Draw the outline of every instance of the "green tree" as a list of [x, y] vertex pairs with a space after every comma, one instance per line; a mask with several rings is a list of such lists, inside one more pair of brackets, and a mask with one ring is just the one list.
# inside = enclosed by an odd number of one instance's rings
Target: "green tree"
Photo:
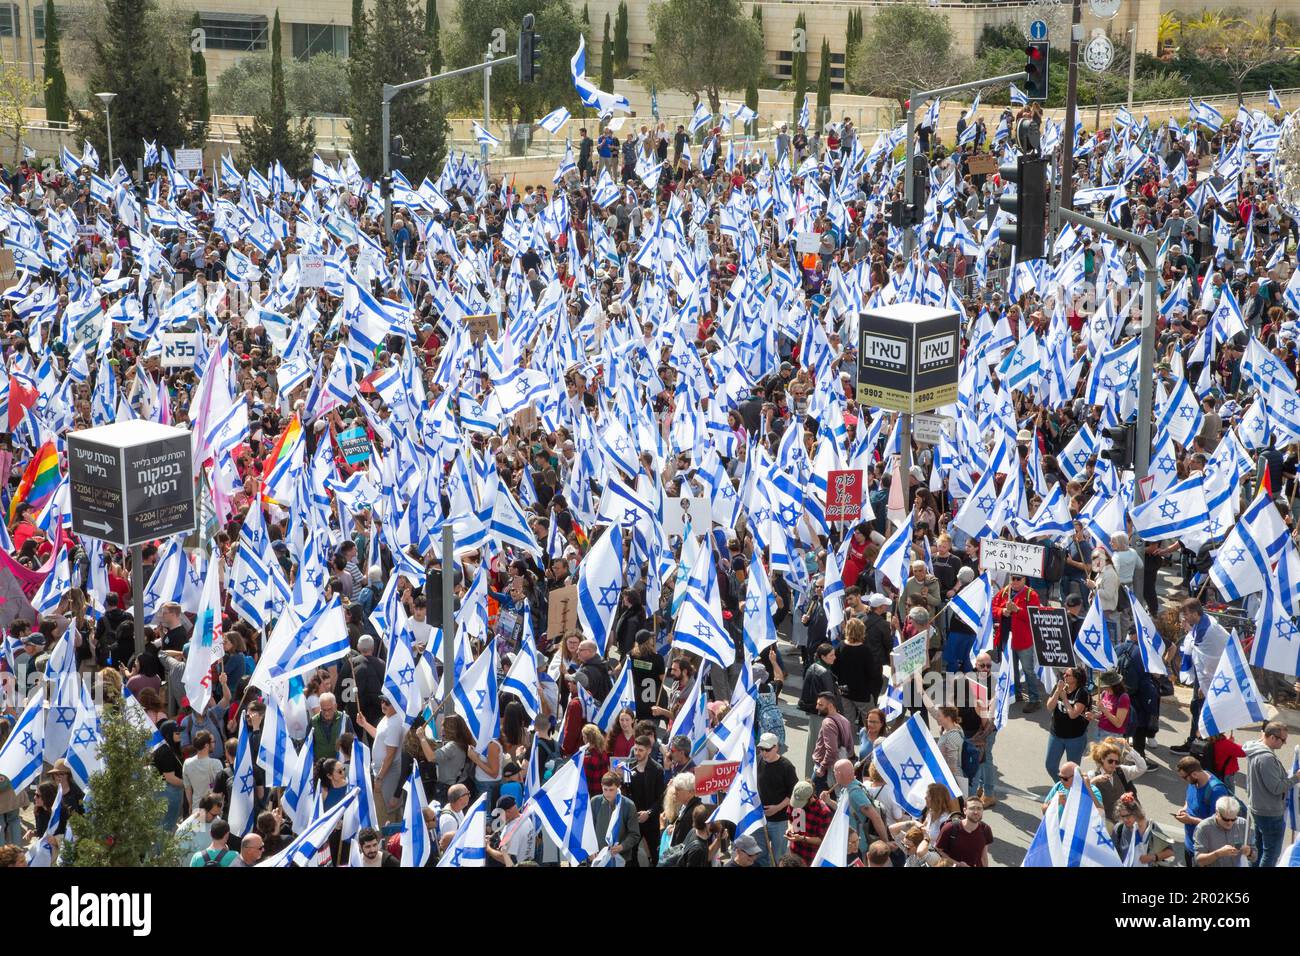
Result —
[[[192, 44], [190, 55], [190, 111], [191, 119], [205, 127], [210, 117], [209, 96], [206, 60], [201, 44]], [[192, 29], [201, 28], [201, 18], [199, 13], [195, 12], [191, 25]]]
[[1286, 21], [1278, 21], [1275, 17], [1264, 20], [1253, 20], [1221, 13], [1207, 17], [1183, 23], [1180, 56], [1189, 54], [1209, 65], [1228, 79], [1240, 105], [1242, 101], [1244, 84], [1248, 76], [1266, 66], [1296, 59], [1289, 47], [1293, 34]]
[[61, 60], [59, 19], [52, 0], [45, 0], [44, 11], [45, 36], [44, 57], [44, 75], [46, 83], [44, 94], [44, 102], [47, 121], [54, 122], [68, 122], [67, 97], [67, 86]]
[[[528, 85], [519, 85], [516, 67], [494, 70], [491, 80], [491, 105], [495, 115], [510, 123], [531, 123], [559, 105], [568, 104], [575, 115], [579, 108], [568, 67], [568, 59], [577, 47], [580, 27], [577, 13], [567, 0], [461, 0], [457, 9], [457, 27], [448, 50], [448, 66], [463, 67], [480, 61], [485, 42], [495, 28], [505, 25], [507, 30], [507, 50], [517, 49], [519, 26], [524, 15], [534, 13], [536, 30], [543, 38], [542, 70], [536, 81]], [[482, 113], [482, 80], [478, 75], [459, 83], [455, 91], [455, 102], [460, 108]]]
[[584, 35], [590, 26], [589, 5], [588, 3], [584, 2], [582, 11], [581, 22]]
[[443, 65], [440, 43], [440, 21], [437, 6], [437, 0], [427, 0], [425, 23], [425, 30], [430, 56], [430, 75], [436, 75], [443, 71]]
[[[90, 92], [116, 92], [111, 108], [115, 157], [131, 170], [142, 156], [144, 139], [154, 140], [170, 150], [185, 144], [189, 124], [187, 95], [189, 88], [188, 33], [168, 27], [165, 11], [160, 11], [154, 0], [106, 0], [99, 12], [103, 16], [88, 47], [86, 75]], [[101, 156], [107, 156], [105, 112], [95, 100], [87, 111], [76, 110], [75, 121], [81, 136], [90, 140]]]
[[148, 742], [152, 730], [134, 725], [124, 714], [119, 702], [106, 704], [100, 723], [102, 742], [100, 749], [102, 768], [91, 775], [84, 812], [70, 815], [69, 829], [73, 838], [64, 843], [62, 864], [74, 867], [149, 867], [182, 865], [175, 836], [162, 827], [167, 810], [163, 780], [153, 767]]
[[245, 161], [257, 168], [265, 168], [278, 160], [289, 174], [296, 178], [304, 177], [310, 171], [315, 144], [315, 131], [312, 121], [301, 118], [293, 121], [288, 109], [282, 55], [281, 24], [278, 9], [274, 17], [271, 35], [270, 100], [267, 110], [255, 114], [252, 127], [239, 127], [238, 132]]
[[[398, 84], [426, 76], [430, 60], [426, 35], [422, 28], [423, 10], [416, 5], [417, 0], [375, 0], [372, 11], [361, 16], [366, 40], [360, 53], [354, 48], [348, 65], [351, 91], [349, 126], [353, 153], [365, 177], [377, 178], [383, 169], [383, 151], [389, 147], [382, 140], [381, 117], [382, 83]], [[445, 156], [448, 129], [440, 99], [429, 95], [425, 88], [400, 93], [391, 104], [391, 134], [403, 136], [405, 152], [413, 157], [402, 172], [416, 184], [430, 171], [436, 176]]]
[[824, 37], [821, 49], [821, 62], [818, 79], [816, 107], [817, 111], [816, 126], [819, 133], [823, 131], [830, 113], [830, 99], [831, 95], [830, 76], [830, 61], [831, 53], [828, 39]]
[[601, 74], [600, 89], [607, 91], [613, 91], [614, 72], [612, 43], [610, 35], [610, 16], [607, 11], [605, 17], [601, 51]]
[[872, 95], [891, 98], [898, 102], [901, 111], [913, 91], [939, 87], [960, 73], [964, 65], [953, 49], [953, 37], [947, 16], [919, 4], [899, 4], [882, 8], [873, 15], [871, 26], [856, 49], [854, 61], [849, 67], [850, 78], [859, 91]]
[[30, 81], [23, 69], [0, 59], [0, 127], [13, 145], [13, 163], [19, 163], [23, 137], [28, 127], [28, 121], [26, 111], [29, 104], [44, 93], [48, 80]]
[[628, 9], [625, 0], [620, 0], [615, 19], [613, 46], [614, 69], [616, 77], [625, 77], [628, 72], [629, 49], [628, 28]]
[[761, 26], [751, 17], [745, 16], [738, 0], [667, 0], [650, 7], [650, 20], [655, 40], [649, 68], [658, 86], [677, 89], [690, 94], [696, 103], [706, 98], [713, 115], [720, 112], [722, 91], [744, 89], [761, 75], [764, 60]]
[[[756, 75], [746, 86], [745, 95], [745, 103], [748, 108], [755, 113], [755, 118], [751, 119], [747, 125], [747, 131], [749, 135], [756, 136], [758, 129], [758, 120], [757, 116], [759, 104], [758, 83], [760, 77]], [[752, 10], [752, 17], [758, 27], [759, 47], [763, 50], [763, 26], [762, 7], [755, 4]]]
[[[289, 113], [306, 116], [341, 115], [348, 113], [350, 95], [347, 60], [330, 53], [319, 53], [306, 60], [290, 59], [284, 66], [286, 96]], [[269, 52], [240, 59], [219, 75], [212, 97], [212, 109], [219, 114], [252, 115], [270, 108], [271, 60]]]
[[808, 86], [807, 73], [807, 40], [806, 19], [802, 12], [797, 15], [792, 41], [792, 77], [794, 94], [793, 99], [793, 125], [797, 124]]

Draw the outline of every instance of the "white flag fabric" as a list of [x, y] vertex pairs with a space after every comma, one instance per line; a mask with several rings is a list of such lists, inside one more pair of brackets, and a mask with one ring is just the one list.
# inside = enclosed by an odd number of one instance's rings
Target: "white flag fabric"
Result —
[[624, 573], [622, 563], [622, 535], [617, 525], [607, 528], [583, 558], [578, 570], [578, 616], [584, 635], [595, 642], [604, 656], [608, 646], [612, 621], [616, 613], [624, 586]]
[[220, 579], [222, 562], [215, 558], [209, 560], [192, 635], [189, 641], [183, 676], [185, 690], [190, 706], [202, 714], [212, 698], [211, 686], [212, 682], [211, 667], [222, 660], [224, 653], [221, 624], [221, 608]]
[[849, 816], [850, 799], [845, 794], [838, 802], [829, 824], [810, 867], [824, 867], [843, 868], [848, 865], [847, 859], [848, 837], [851, 827]]

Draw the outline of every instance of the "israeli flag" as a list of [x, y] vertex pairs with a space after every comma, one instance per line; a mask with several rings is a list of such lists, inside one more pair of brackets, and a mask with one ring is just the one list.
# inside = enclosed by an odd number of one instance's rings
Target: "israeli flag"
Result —
[[1201, 715], [1203, 733], [1207, 736], [1222, 734], [1247, 725], [1262, 723], [1265, 719], [1259, 692], [1235, 629], [1229, 636], [1229, 640], [1221, 657], [1210, 685], [1205, 692], [1205, 700]]
[[[1009, 86], [1010, 101], [1013, 106], [1027, 106], [1029, 101], [1026, 93], [1021, 90], [1012, 82]], [[1120, 112], [1127, 113], [1127, 109]]]
[[476, 142], [480, 145], [486, 145], [490, 147], [500, 146], [500, 140], [477, 122], [473, 122], [472, 126]]
[[1022, 864], [1026, 867], [1056, 867], [1061, 868], [1122, 867], [1123, 863], [1118, 854], [1103, 814], [1093, 802], [1090, 785], [1085, 785], [1081, 770], [1075, 784], [1069, 789], [1065, 805], [1058, 814], [1055, 806], [1048, 807]]
[[1283, 110], [1283, 105], [1281, 99], [1272, 86], [1270, 85], [1267, 97], [1267, 102], [1276, 110]]
[[526, 606], [523, 616], [524, 626], [519, 649], [512, 662], [510, 669], [503, 680], [501, 690], [506, 693], [510, 693], [518, 699], [531, 719], [536, 719], [541, 710], [541, 690], [536, 658], [535, 645], [530, 613]]
[[1112, 640], [1108, 637], [1107, 628], [1098, 593], [1094, 592], [1088, 613], [1085, 617], [1074, 643], [1075, 653], [1084, 665], [1097, 670], [1111, 670], [1116, 668], [1117, 662]]
[[228, 820], [232, 833], [240, 838], [254, 830], [256, 817], [254, 763], [256, 755], [253, 751], [246, 717], [241, 715], [239, 733], [233, 775], [229, 785], [229, 809]]
[[894, 797], [907, 813], [919, 818], [924, 813], [926, 789], [932, 784], [943, 784], [954, 797], [960, 797], [960, 791], [948, 765], [918, 713], [914, 713], [909, 720], [898, 728], [876, 747], [874, 761], [886, 781], [890, 784]]
[[37, 693], [32, 695], [0, 751], [0, 774], [9, 779], [15, 791], [21, 791], [31, 784], [40, 775], [45, 749], [47, 721], [44, 694]]
[[634, 669], [629, 659], [623, 665], [618, 679], [609, 694], [601, 704], [590, 721], [601, 729], [603, 733], [608, 734], [614, 730], [620, 710], [627, 709], [636, 712], [636, 688], [634, 678]]
[[1133, 625], [1142, 659], [1144, 669], [1148, 674], [1168, 676], [1168, 672], [1162, 656], [1164, 645], [1163, 639], [1146, 609], [1138, 600], [1131, 590], [1126, 588], [1130, 604], [1130, 611], [1134, 620]]
[[735, 660], [734, 645], [723, 624], [716, 570], [711, 547], [702, 547], [695, 561], [687, 581], [683, 602], [677, 617], [672, 639], [672, 645], [686, 647], [691, 651], [722, 667], [729, 667]]
[[1272, 559], [1282, 548], [1288, 536], [1288, 530], [1271, 498], [1266, 494], [1259, 494], [1245, 510], [1215, 554], [1210, 570], [1211, 580], [1226, 600], [1234, 601], [1264, 589], [1264, 580], [1271, 572]]
[[1204, 492], [1204, 480], [1202, 474], [1197, 474], [1170, 487], [1166, 492], [1154, 496], [1132, 510], [1130, 516], [1135, 529], [1144, 541], [1150, 542], [1184, 537], [1207, 529], [1209, 522], [1209, 509]]
[[806, 130], [810, 128], [810, 117], [811, 113], [810, 102], [810, 95], [806, 93], [800, 108], [799, 116], [797, 126], [804, 128]]
[[759, 550], [755, 549], [750, 560], [743, 617], [743, 638], [748, 656], [754, 660], [768, 647], [777, 642], [777, 632], [773, 617], [777, 608], [770, 582], [761, 560]]
[[[451, 841], [435, 865], [440, 868], [485, 867], [487, 858], [486, 849], [488, 819], [489, 815], [487, 805], [488, 794], [485, 792], [471, 805]], [[414, 777], [418, 785], [418, 773], [413, 773]], [[420, 817], [420, 825], [423, 830], [423, 821]], [[402, 865], [406, 865], [405, 853]]]
[[819, 868], [824, 867], [843, 868], [848, 866], [847, 855], [848, 837], [851, 827], [849, 816], [850, 802], [847, 795], [843, 795], [839, 801], [816, 854], [810, 866]]
[[[579, 864], [595, 854], [599, 848], [589, 809], [589, 797], [582, 765], [586, 750], [583, 745], [572, 759], [565, 762], [533, 797], [520, 815], [533, 814], [552, 841], [559, 847], [563, 856], [574, 864]], [[502, 835], [503, 842], [508, 840], [514, 830], [508, 828]]]
[[[1300, 867], [1300, 839], [1297, 839], [1292, 845], [1280, 854], [1277, 867]], [[1296, 794], [1297, 790], [1292, 788], [1291, 793]]]
[[279, 853], [256, 865], [273, 868], [288, 868], [292, 866], [306, 867], [324, 865], [320, 858], [328, 861], [329, 839], [357, 797], [357, 791], [352, 789], [333, 808], [309, 821], [298, 836]]
[[[1289, 792], [1286, 802], [1286, 811], [1287, 825], [1295, 836], [1300, 837], [1300, 788], [1292, 787]], [[1300, 743], [1293, 749], [1293, 759], [1289, 771], [1289, 777], [1296, 778], [1300, 773]]]
[[[1256, 635], [1251, 647], [1250, 660], [1252, 665], [1286, 675], [1300, 674], [1300, 630], [1286, 607], [1280, 593], [1280, 583], [1272, 576], [1266, 576], [1265, 581], [1264, 597], [1256, 614]], [[1285, 557], [1277, 563], [1279, 571], [1285, 566]]]
[[624, 573], [622, 565], [622, 535], [617, 526], [611, 526], [596, 542], [584, 557], [578, 571], [578, 616], [584, 634], [596, 643], [603, 655], [608, 645], [611, 623], [616, 613], [624, 586]]
[[489, 744], [499, 734], [499, 714], [497, 676], [497, 653], [496, 642], [492, 641], [473, 663], [465, 669], [453, 691], [455, 711], [465, 719], [475, 739], [477, 751], [481, 754], [486, 754]]
[[416, 683], [417, 663], [414, 655], [411, 628], [404, 623], [389, 643], [382, 694], [392, 705], [395, 711], [403, 716], [406, 726], [411, 727], [422, 708], [423, 701]]
[[758, 791], [756, 775], [756, 756], [752, 740], [741, 762], [741, 767], [725, 795], [710, 818], [710, 822], [729, 822], [735, 826], [735, 834], [739, 836], [754, 832], [764, 825], [765, 813]]
[[[428, 804], [418, 766], [413, 767], [406, 786], [406, 797], [401, 838], [401, 852], [400, 866], [404, 868], [420, 868], [426, 865], [432, 854], [433, 847], [423, 813]], [[484, 792], [467, 815], [457, 833], [458, 838], [468, 821], [475, 815], [475, 809], [484, 806], [487, 796]], [[484, 865], [482, 861], [478, 863], [450, 863], [447, 865]], [[485, 835], [480, 818], [480, 839]]]
[[913, 512], [909, 512], [906, 519], [883, 545], [878, 553], [876, 561], [876, 570], [900, 590], [906, 586], [911, 562], [911, 546], [913, 535]]
[[1168, 429], [1173, 438], [1180, 444], [1185, 446], [1189, 444], [1192, 437], [1199, 433], [1204, 417], [1199, 404], [1185, 377], [1178, 376], [1174, 389], [1159, 419], [1157, 430]]
[[712, 121], [712, 115], [705, 102], [702, 101], [696, 106], [689, 125], [689, 131], [693, 135], [706, 126]]
[[987, 572], [982, 572], [951, 599], [950, 605], [952, 610], [973, 629], [977, 636], [971, 651], [972, 657], [992, 648], [993, 628], [993, 617], [991, 611], [991, 602], [994, 588]]
[[567, 108], [561, 106], [549, 113], [535, 124], [539, 127], [554, 135], [559, 133], [562, 128], [570, 121], [571, 115]]
[[348, 765], [348, 786], [357, 793], [357, 799], [351, 811], [345, 815], [343, 826], [343, 839], [352, 840], [361, 829], [368, 827], [378, 828], [378, 818], [374, 804], [374, 796], [371, 784], [372, 778], [372, 765], [370, 748], [358, 737], [354, 736], [351, 759]]

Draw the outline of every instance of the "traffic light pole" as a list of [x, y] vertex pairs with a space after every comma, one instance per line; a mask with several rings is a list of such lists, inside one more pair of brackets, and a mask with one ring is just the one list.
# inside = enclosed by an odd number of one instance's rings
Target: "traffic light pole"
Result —
[[1143, 290], [1141, 336], [1139, 359], [1139, 393], [1134, 456], [1134, 470], [1137, 478], [1144, 478], [1149, 470], [1151, 452], [1154, 397], [1155, 327], [1155, 310], [1158, 246], [1152, 236], [1144, 236], [1122, 229], [1107, 222], [1080, 214], [1061, 206], [1056, 213], [1062, 221], [1091, 229], [1132, 245], [1141, 257], [1143, 265]]
[[[936, 97], [988, 87], [1005, 83], [1023, 82], [1028, 74], [1021, 72], [930, 90], [913, 92], [908, 102], [904, 175], [904, 194], [906, 206], [910, 209], [915, 197], [914, 180], [912, 173], [915, 154], [916, 113], [921, 105]], [[909, 224], [903, 233], [904, 256], [909, 259], [915, 247], [914, 227]]]
[[[400, 92], [432, 84], [438, 81], [489, 71], [494, 67], [508, 66], [518, 61], [518, 54], [493, 60], [489, 51], [489, 58], [485, 62], [423, 78], [398, 84], [382, 84], [382, 111], [381, 129], [383, 140], [382, 149], [383, 175], [388, 176], [390, 172], [390, 148], [391, 102]], [[392, 202], [390, 193], [384, 200], [384, 227], [386, 236], [392, 237]], [[489, 118], [488, 81], [485, 76], [485, 123]]]
[[[1060, 208], [1073, 209], [1073, 177], [1074, 135], [1077, 107], [1078, 63], [1079, 44], [1082, 37], [1081, 12], [1082, 0], [1072, 0], [1072, 21], [1068, 65], [1065, 124], [1062, 134], [1062, 153], [1061, 174], [1059, 188]], [[1045, 77], [1045, 82], [1049, 81], [1050, 77]]]

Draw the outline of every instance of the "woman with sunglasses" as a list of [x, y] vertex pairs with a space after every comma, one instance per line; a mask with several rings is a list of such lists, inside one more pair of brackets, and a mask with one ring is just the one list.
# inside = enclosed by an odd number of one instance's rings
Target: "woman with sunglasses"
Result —
[[1102, 741], [1091, 745], [1089, 755], [1096, 764], [1098, 769], [1089, 779], [1101, 794], [1105, 816], [1111, 818], [1122, 795], [1133, 793], [1133, 781], [1146, 772], [1148, 766], [1143, 756], [1135, 751], [1122, 737], [1108, 737]]
[[1086, 715], [1091, 703], [1091, 697], [1086, 686], [1086, 672], [1080, 667], [1067, 668], [1048, 700], [1047, 707], [1052, 716], [1045, 765], [1049, 777], [1056, 781], [1063, 754], [1068, 761], [1075, 763], [1081, 760], [1087, 740], [1086, 736], [1089, 722]]
[[1116, 849], [1125, 866], [1138, 867], [1165, 866], [1177, 866], [1173, 840], [1152, 821], [1148, 820], [1139, 801], [1133, 793], [1125, 793], [1120, 796], [1113, 811], [1115, 823], [1114, 840]]

